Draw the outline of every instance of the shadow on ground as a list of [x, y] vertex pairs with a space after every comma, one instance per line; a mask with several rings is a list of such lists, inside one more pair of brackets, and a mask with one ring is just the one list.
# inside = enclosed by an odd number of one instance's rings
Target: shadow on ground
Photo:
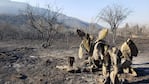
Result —
[[[133, 78], [133, 81], [128, 84], [148, 84], [149, 82], [149, 68], [147, 67], [139, 67], [135, 69], [138, 74], [138, 76]], [[149, 64], [147, 63], [142, 63], [145, 64]], [[137, 65], [141, 65], [143, 64], [139, 64]]]

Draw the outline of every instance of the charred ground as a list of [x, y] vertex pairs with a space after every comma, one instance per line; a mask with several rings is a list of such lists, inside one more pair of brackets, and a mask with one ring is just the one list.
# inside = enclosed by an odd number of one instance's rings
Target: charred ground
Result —
[[[0, 44], [0, 83], [3, 84], [54, 84], [97, 84], [100, 72], [90, 73], [69, 73], [65, 71], [60, 70], [55, 67], [57, 65], [66, 65], [67, 63], [67, 57], [72, 56], [74, 56], [76, 60], [75, 66], [78, 66], [81, 60], [79, 60], [77, 55], [78, 51], [78, 47], [81, 40], [76, 36], [74, 36], [65, 41], [62, 39], [58, 39], [54, 41], [52, 45], [48, 48], [45, 49], [41, 47], [41, 41], [37, 40], [21, 40], [1, 41]], [[149, 54], [148, 50], [149, 44], [149, 39], [143, 38], [133, 38], [134, 41], [138, 47], [139, 51], [139, 55], [136, 57], [134, 57], [133, 63], [133, 67], [135, 67], [136, 72], [137, 70], [138, 75], [137, 77], [133, 77], [127, 74], [124, 74], [123, 77], [127, 79], [127, 83], [134, 84], [149, 83], [149, 59], [148, 54]], [[118, 37], [117, 45], [118, 43], [119, 45], [124, 41], [123, 37]]]

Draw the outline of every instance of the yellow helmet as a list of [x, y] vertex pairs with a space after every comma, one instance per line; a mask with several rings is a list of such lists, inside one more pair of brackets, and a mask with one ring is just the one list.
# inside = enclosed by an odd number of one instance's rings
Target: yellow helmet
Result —
[[107, 36], [108, 32], [108, 29], [104, 28], [98, 33], [98, 37], [96, 41], [94, 42], [99, 42], [97, 41], [102, 40]]

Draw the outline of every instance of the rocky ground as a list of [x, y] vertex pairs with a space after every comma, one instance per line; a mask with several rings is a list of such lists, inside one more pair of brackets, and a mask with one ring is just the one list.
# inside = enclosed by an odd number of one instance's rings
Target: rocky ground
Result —
[[[78, 46], [79, 42], [74, 42], [76, 41], [71, 42], [67, 45], [65, 41], [60, 43], [56, 42], [50, 48], [44, 49], [40, 47], [41, 42], [39, 41], [18, 41], [12, 40], [14, 41], [0, 41], [0, 84], [98, 84], [98, 80], [100, 73], [101, 72], [89, 73], [85, 72], [81, 73], [69, 73], [65, 71], [57, 69], [56, 69], [55, 65], [66, 65], [67, 63], [67, 59], [69, 56], [73, 56], [77, 59], [76, 60], [75, 66], [78, 66], [80, 62], [77, 55], [78, 51]], [[138, 74], [138, 76], [137, 77], [133, 77], [129, 75], [124, 75], [124, 77], [127, 81], [127, 84], [149, 84], [149, 47], [149, 39], [143, 39], [139, 38], [141, 39], [134, 39], [139, 49], [139, 53], [138, 57], [134, 57], [133, 63], [133, 67], [134, 67]]]

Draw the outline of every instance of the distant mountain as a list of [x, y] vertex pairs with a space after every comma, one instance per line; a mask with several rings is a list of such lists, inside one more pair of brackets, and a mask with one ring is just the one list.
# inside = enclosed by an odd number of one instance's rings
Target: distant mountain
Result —
[[[0, 15], [1, 15], [0, 19], [2, 19], [14, 24], [22, 24], [20, 23], [25, 21], [25, 19], [21, 16], [15, 16], [21, 14], [22, 11], [25, 10], [28, 4], [24, 3], [11, 1], [7, 0], [1, 0], [0, 3]], [[58, 21], [64, 24], [69, 27], [78, 28], [85, 28], [89, 27], [89, 23], [83, 21], [76, 18], [70, 17], [63, 14], [60, 14], [59, 18], [58, 16]], [[43, 8], [39, 8], [30, 6], [31, 7], [35, 10], [37, 10], [41, 12], [45, 12], [47, 10]], [[94, 27], [101, 28], [103, 27], [97, 24], [93, 24], [96, 26]], [[12, 22], [10, 21], [11, 19], [12, 21]], [[17, 19], [18, 17], [18, 21]]]
[[[61, 14], [59, 17], [59, 21], [63, 23], [68, 26], [72, 27], [81, 28], [85, 28], [89, 27], [90, 24], [81, 20], [80, 20], [76, 18], [71, 17]], [[101, 28], [103, 27], [95, 23], [92, 23], [92, 25], [93, 25], [97, 28]]]
[[27, 5], [28, 4], [17, 2], [15, 2], [7, 0], [4, 0], [0, 1], [0, 14], [14, 15], [16, 15], [20, 13], [20, 10], [25, 10], [25, 9]]

